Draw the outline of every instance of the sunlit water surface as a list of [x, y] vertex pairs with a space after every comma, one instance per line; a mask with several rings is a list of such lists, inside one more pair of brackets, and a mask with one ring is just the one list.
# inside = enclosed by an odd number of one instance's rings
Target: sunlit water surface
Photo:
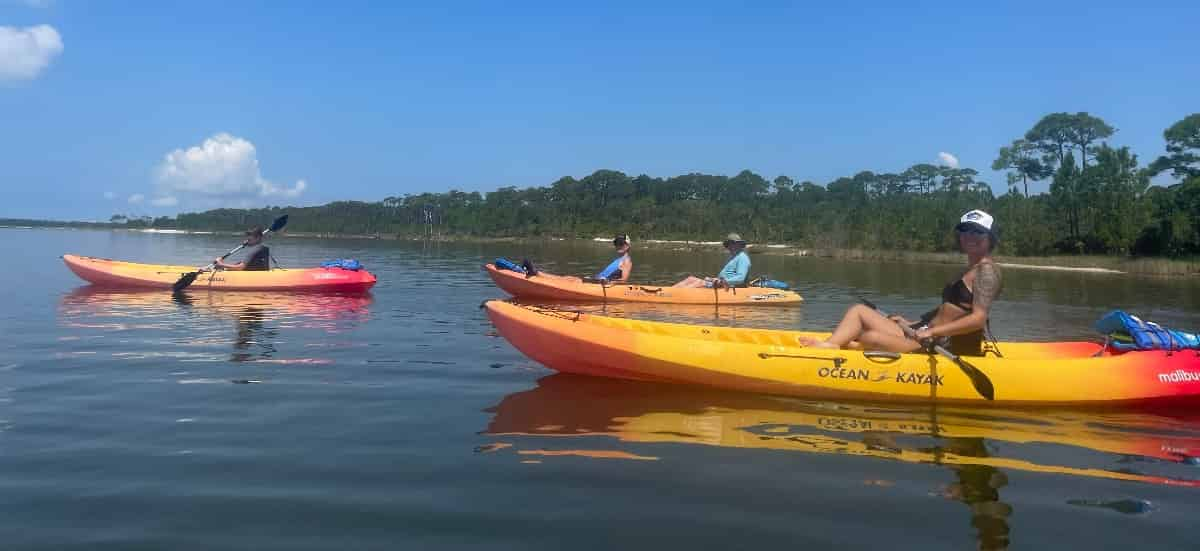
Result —
[[[330, 549], [479, 547], [493, 549], [895, 547], [933, 549], [1006, 548], [1196, 548], [1194, 529], [1200, 495], [1200, 416], [1196, 414], [987, 410], [824, 402], [556, 375], [523, 357], [495, 334], [478, 305], [501, 296], [479, 267], [496, 256], [530, 256], [552, 271], [583, 274], [605, 264], [611, 251], [589, 243], [435, 245], [386, 241], [274, 238], [272, 250], [284, 266], [312, 265], [329, 258], [356, 257], [380, 277], [369, 295], [292, 295], [190, 291], [183, 294], [102, 291], [83, 285], [57, 258], [67, 252], [146, 262], [200, 264], [234, 245], [229, 237], [0, 228], [3, 300], [0, 317], [0, 540], [5, 548], [164, 548]], [[767, 309], [614, 305], [577, 308], [648, 319], [760, 327], [827, 329], [860, 294], [906, 314], [924, 311], [959, 267], [841, 262], [754, 255], [754, 272], [795, 282], [807, 299], [802, 307]], [[1193, 280], [1011, 270], [992, 323], [1001, 339], [1092, 339], [1091, 322], [1115, 306], [1182, 328], [1200, 328], [1200, 296]], [[665, 282], [720, 266], [721, 254], [635, 251], [635, 274], [640, 281]]]

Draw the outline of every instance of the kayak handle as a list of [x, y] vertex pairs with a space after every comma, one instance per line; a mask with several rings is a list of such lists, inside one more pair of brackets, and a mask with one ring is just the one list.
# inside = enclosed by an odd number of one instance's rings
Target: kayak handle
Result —
[[890, 363], [901, 359], [903, 357], [899, 353], [884, 351], [864, 351], [863, 356], [868, 359], [880, 363]]
[[836, 357], [817, 356], [794, 354], [775, 354], [762, 352], [757, 355], [762, 359], [781, 358], [790, 358], [816, 360], [831, 361], [834, 363], [834, 367], [839, 367], [847, 361], [847, 359], [842, 357]]

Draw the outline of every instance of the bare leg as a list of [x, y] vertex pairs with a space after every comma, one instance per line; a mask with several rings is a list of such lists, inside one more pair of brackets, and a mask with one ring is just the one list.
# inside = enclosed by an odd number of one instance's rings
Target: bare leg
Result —
[[672, 286], [672, 287], [683, 288], [701, 288], [705, 287], [706, 280], [693, 276], [688, 276], [688, 277]]
[[859, 338], [858, 343], [862, 349], [879, 350], [894, 352], [912, 352], [921, 349], [921, 345], [918, 342], [901, 335], [896, 335], [874, 330], [866, 330]]
[[830, 337], [822, 342], [807, 338], [797, 339], [802, 345], [823, 348], [844, 348], [854, 341], [860, 341], [863, 346], [887, 345], [889, 350], [896, 347], [906, 347], [903, 331], [895, 322], [883, 316], [873, 309], [861, 304], [850, 307]]

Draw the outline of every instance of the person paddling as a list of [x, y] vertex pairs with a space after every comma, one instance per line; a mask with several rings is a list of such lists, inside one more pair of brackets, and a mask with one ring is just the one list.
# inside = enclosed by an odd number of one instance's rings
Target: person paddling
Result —
[[[850, 307], [830, 337], [820, 340], [803, 337], [797, 339], [801, 345], [821, 348], [860, 348], [898, 352], [912, 352], [922, 349], [928, 341], [941, 346], [958, 355], [981, 355], [991, 305], [1001, 292], [1001, 273], [991, 255], [998, 242], [998, 231], [993, 217], [982, 210], [973, 210], [964, 214], [955, 228], [960, 249], [967, 255], [967, 267], [957, 278], [943, 288], [941, 304], [914, 322], [899, 316], [887, 317], [868, 305], [861, 304]], [[905, 324], [913, 329], [915, 338], [909, 337], [898, 324]]]
[[266, 271], [270, 269], [270, 248], [263, 244], [264, 229], [256, 225], [245, 232], [245, 244], [244, 261], [236, 263], [225, 263], [221, 257], [214, 260], [215, 266], [219, 269], [239, 271]]
[[748, 255], [745, 251], [747, 244], [738, 233], [729, 233], [722, 244], [731, 256], [729, 260], [716, 277], [703, 277], [689, 276], [683, 280], [673, 285], [673, 287], [692, 288], [706, 288], [737, 287], [744, 286], [751, 266], [751, 262]]

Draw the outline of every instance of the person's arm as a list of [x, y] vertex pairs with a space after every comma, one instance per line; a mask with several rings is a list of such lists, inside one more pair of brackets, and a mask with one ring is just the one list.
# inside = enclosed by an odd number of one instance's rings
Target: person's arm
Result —
[[1002, 280], [998, 269], [991, 261], [980, 265], [974, 281], [972, 311], [968, 314], [960, 318], [946, 323], [940, 324], [918, 333], [918, 338], [949, 336], [971, 333], [985, 328], [992, 304], [999, 294]]
[[621, 263], [619, 268], [620, 272], [620, 277], [613, 281], [617, 281], [624, 282], [628, 280], [631, 274], [633, 264], [631, 259], [627, 256], [626, 256]]
[[748, 255], [741, 251], [733, 261], [733, 272], [727, 275], [723, 274], [723, 278], [727, 284], [732, 286], [737, 285], [741, 285], [746, 279], [748, 275], [750, 267], [750, 261]]
[[231, 263], [227, 263], [223, 262], [220, 258], [214, 260], [216, 266], [224, 270], [240, 271], [245, 269], [245, 262]]

